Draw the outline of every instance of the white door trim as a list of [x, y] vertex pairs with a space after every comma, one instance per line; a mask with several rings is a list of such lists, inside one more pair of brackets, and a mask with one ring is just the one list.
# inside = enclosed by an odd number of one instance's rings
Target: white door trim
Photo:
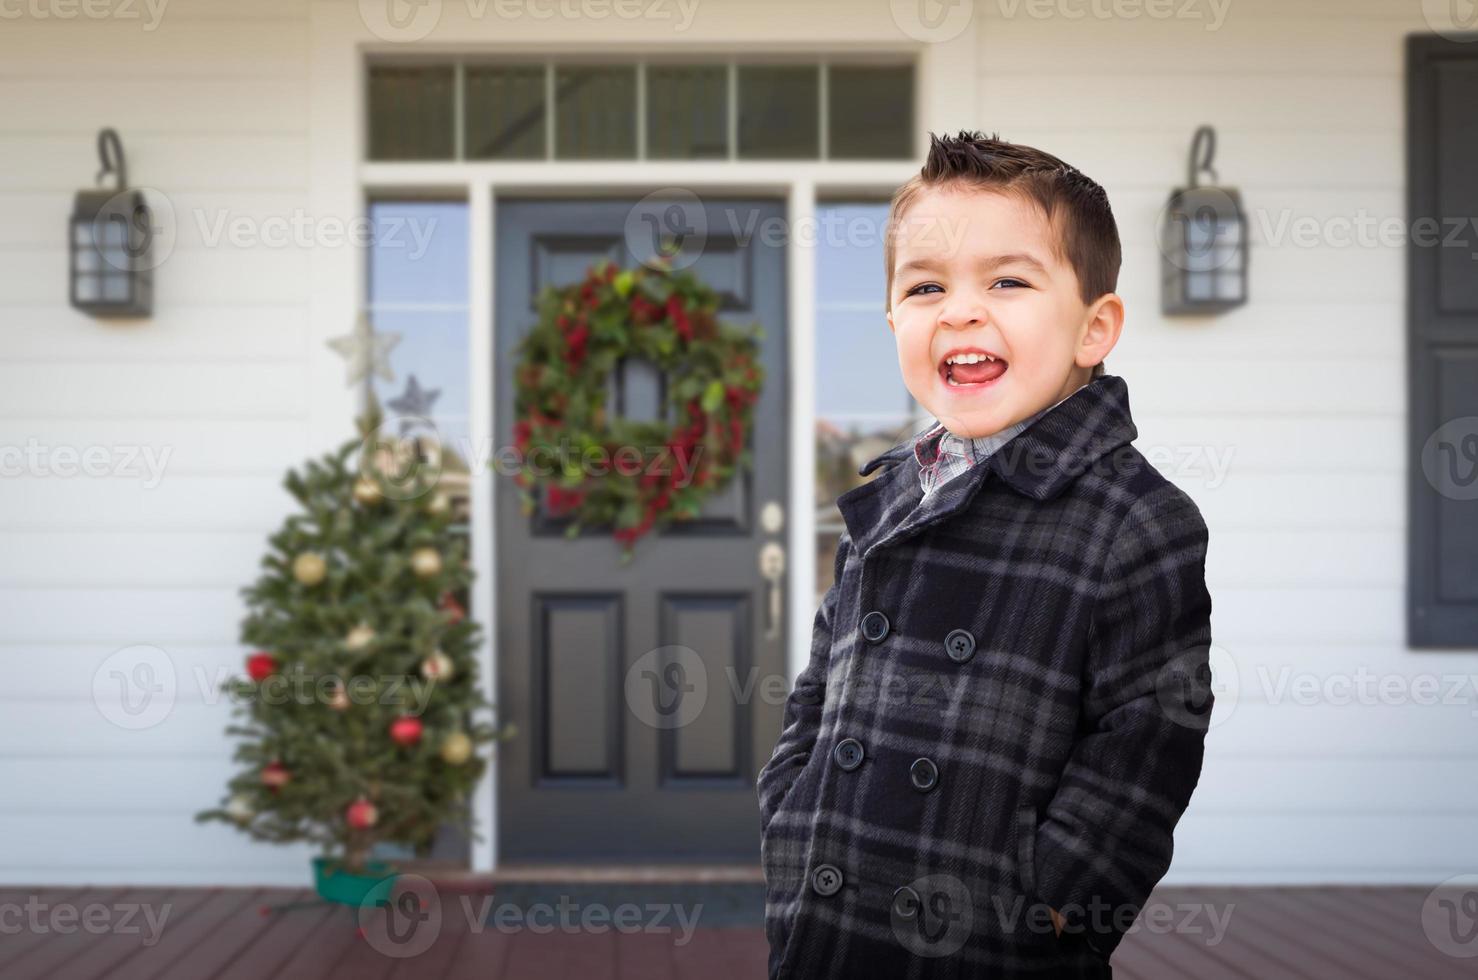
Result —
[[[787, 659], [792, 679], [809, 656], [815, 575], [814, 439], [815, 315], [815, 209], [818, 196], [830, 194], [886, 195], [917, 171], [917, 163], [672, 161], [396, 164], [363, 162], [365, 141], [364, 59], [371, 53], [438, 54], [454, 43], [460, 51], [590, 51], [608, 54], [652, 48], [598, 40], [609, 25], [590, 24], [592, 40], [572, 48], [570, 23], [469, 18], [453, 5], [421, 44], [388, 45], [368, 29], [356, 3], [318, 0], [310, 5], [310, 117], [308, 192], [313, 214], [350, 220], [361, 216], [372, 194], [435, 191], [463, 197], [469, 205], [469, 375], [474, 448], [493, 447], [493, 203], [496, 197], [539, 192], [587, 196], [680, 187], [726, 194], [765, 193], [784, 198], [790, 223], [788, 328], [789, 484], [787, 525], [789, 626]], [[687, 39], [658, 46], [668, 51], [807, 52], [824, 57], [828, 50], [884, 49], [914, 53], [918, 60], [918, 157], [925, 148], [923, 133], [969, 127], [975, 122], [976, 32], [974, 24], [947, 42], [921, 45], [904, 36], [889, 18], [876, 16], [887, 5], [869, 7], [870, 19], [849, 17], [837, 30], [848, 37], [844, 47], [827, 43], [824, 34], [798, 34], [796, 23], [743, 15], [744, 3], [713, 0], [711, 21], [695, 23]], [[310, 258], [310, 327], [304, 378], [309, 387], [307, 429], [311, 445], [331, 445], [351, 436], [358, 400], [343, 382], [343, 364], [325, 342], [348, 331], [365, 300], [365, 258], [358, 248], [316, 249]], [[476, 573], [470, 613], [484, 626], [479, 658], [482, 691], [496, 704], [495, 474], [484, 468], [472, 473], [471, 559]], [[473, 798], [472, 871], [492, 871], [497, 865], [495, 752], [488, 751], [489, 767]], [[796, 36], [816, 36], [815, 43], [797, 48]]]

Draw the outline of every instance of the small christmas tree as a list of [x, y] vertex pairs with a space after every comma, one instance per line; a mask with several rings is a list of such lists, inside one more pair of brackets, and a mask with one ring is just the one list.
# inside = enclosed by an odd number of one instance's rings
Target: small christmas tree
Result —
[[[257, 651], [247, 657], [247, 675], [224, 685], [245, 723], [228, 726], [227, 733], [243, 737], [234, 758], [246, 768], [232, 779], [222, 807], [197, 814], [197, 821], [225, 821], [238, 825], [255, 839], [273, 842], [313, 841], [351, 873], [361, 873], [372, 846], [381, 841], [408, 844], [424, 855], [439, 827], [447, 823], [467, 829], [466, 799], [486, 768], [475, 748], [512, 732], [495, 732], [483, 717], [490, 705], [477, 689], [475, 652], [480, 630], [465, 614], [461, 598], [472, 579], [462, 540], [452, 532], [449, 501], [421, 466], [415, 440], [380, 440], [380, 412], [374, 401], [358, 422], [361, 438], [285, 477], [285, 486], [302, 507], [273, 536], [257, 583], [243, 590], [249, 610], [241, 629], [242, 641]], [[402, 471], [408, 447], [413, 474]]]

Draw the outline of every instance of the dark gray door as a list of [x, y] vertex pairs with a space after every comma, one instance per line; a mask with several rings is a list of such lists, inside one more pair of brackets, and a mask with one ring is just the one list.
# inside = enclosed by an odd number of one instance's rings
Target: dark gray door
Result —
[[1410, 453], [1408, 457], [1410, 499], [1408, 640], [1413, 647], [1471, 647], [1478, 642], [1478, 259], [1478, 52], [1477, 34], [1464, 41], [1417, 35], [1408, 41], [1408, 177], [1410, 240], [1408, 245]]
[[[500, 718], [517, 723], [520, 735], [498, 747], [498, 817], [501, 861], [758, 861], [758, 818], [754, 783], [779, 731], [782, 706], [772, 678], [784, 678], [784, 610], [776, 620], [758, 558], [762, 546], [781, 542], [784, 531], [761, 527], [761, 509], [771, 502], [787, 510], [785, 254], [773, 235], [749, 234], [783, 220], [782, 202], [769, 200], [706, 200], [707, 235], [692, 271], [723, 295], [722, 318], [737, 324], [762, 323], [765, 381], [752, 435], [754, 468], [709, 501], [701, 518], [638, 541], [635, 559], [623, 567], [608, 527], [566, 538], [565, 522], [539, 513], [523, 515], [512, 479], [500, 474], [497, 513], [498, 620], [496, 630]], [[625, 237], [635, 200], [509, 200], [496, 203], [495, 351], [497, 444], [512, 446], [514, 346], [536, 319], [535, 298], [543, 285], [575, 282], [600, 258], [635, 265]], [[650, 418], [661, 410], [661, 378], [632, 364], [612, 386], [607, 411]]]

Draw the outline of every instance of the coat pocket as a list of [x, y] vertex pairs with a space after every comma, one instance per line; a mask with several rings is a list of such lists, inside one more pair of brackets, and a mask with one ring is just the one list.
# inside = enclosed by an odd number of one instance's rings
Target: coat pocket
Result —
[[1030, 900], [1035, 899], [1036, 887], [1035, 860], [1035, 838], [1038, 820], [1035, 807], [1028, 805], [1017, 808], [1015, 824], [1017, 875], [1023, 894]]

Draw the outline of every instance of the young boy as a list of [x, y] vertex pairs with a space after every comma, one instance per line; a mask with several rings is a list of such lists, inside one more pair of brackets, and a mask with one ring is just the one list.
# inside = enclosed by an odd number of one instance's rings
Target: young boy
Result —
[[1196, 505], [1134, 450], [1126, 383], [1101, 365], [1120, 337], [1125, 307], [1115, 291], [1122, 252], [1104, 189], [1075, 169], [1038, 150], [963, 131], [957, 138], [933, 136], [925, 167], [892, 200], [886, 249], [888, 315], [904, 383], [938, 423], [867, 462], [859, 473], [885, 470], [837, 499], [846, 525], [836, 557], [835, 580], [815, 618], [811, 656], [787, 701], [781, 738], [758, 778], [770, 978], [1107, 977], [1109, 956], [1171, 861], [1173, 830], [1198, 780], [1209, 713], [1210, 598], [1203, 581], [1207, 531]]

